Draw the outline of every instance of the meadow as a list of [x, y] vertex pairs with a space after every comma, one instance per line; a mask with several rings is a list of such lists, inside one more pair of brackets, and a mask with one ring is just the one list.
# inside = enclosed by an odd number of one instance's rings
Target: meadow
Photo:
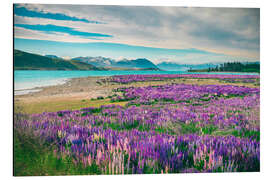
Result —
[[[111, 94], [105, 97], [101, 96], [93, 99], [75, 102], [71, 105], [65, 102], [34, 106], [20, 104], [25, 111], [15, 111], [14, 118], [14, 175], [18, 176], [29, 175], [55, 175], [88, 174], [138, 174], [171, 173], [227, 172], [255, 172], [260, 171], [260, 93], [259, 75], [217, 75], [197, 74], [179, 75], [127, 75], [113, 76], [100, 79], [96, 82], [98, 86], [105, 87], [110, 86]], [[50, 106], [50, 111], [41, 111], [43, 106]]]

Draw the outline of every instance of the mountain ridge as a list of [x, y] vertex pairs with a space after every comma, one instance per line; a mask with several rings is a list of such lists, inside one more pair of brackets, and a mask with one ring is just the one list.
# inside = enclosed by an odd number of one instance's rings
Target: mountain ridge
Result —
[[153, 63], [149, 60], [145, 58], [141, 58], [130, 60], [124, 59], [119, 61], [115, 61], [114, 59], [102, 57], [102, 56], [95, 57], [91, 57], [87, 56], [89, 57], [76, 57], [71, 59], [91, 64], [97, 67], [112, 68], [119, 68], [140, 69], [152, 69], [159, 70], [159, 68]]
[[30, 53], [15, 49], [14, 52], [14, 69], [17, 70], [104, 70], [104, 68], [98, 68], [92, 65], [86, 63], [74, 61], [68, 61], [58, 58], [52, 58], [32, 53]]

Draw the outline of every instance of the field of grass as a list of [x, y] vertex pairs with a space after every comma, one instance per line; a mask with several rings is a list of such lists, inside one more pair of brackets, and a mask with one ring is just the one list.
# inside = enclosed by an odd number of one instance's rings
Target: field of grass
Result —
[[40, 102], [31, 102], [27, 103], [23, 102], [24, 103], [19, 102], [15, 103], [15, 109], [19, 108], [21, 112], [28, 114], [33, 114], [45, 112], [54, 112], [68, 109], [71, 110], [78, 110], [82, 108], [91, 107], [98, 107], [102, 105], [107, 105], [114, 104], [123, 106], [128, 102], [116, 102], [112, 103], [109, 98], [103, 99], [95, 99], [93, 100], [89, 99], [85, 99], [81, 100], [75, 99], [76, 100], [66, 98], [64, 101], [63, 99], [57, 100], [44, 100]]

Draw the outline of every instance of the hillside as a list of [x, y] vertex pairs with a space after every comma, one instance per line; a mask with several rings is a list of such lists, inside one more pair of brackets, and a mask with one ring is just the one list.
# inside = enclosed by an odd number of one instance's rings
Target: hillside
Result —
[[71, 59], [74, 60], [79, 61], [90, 64], [97, 67], [113, 67], [115, 64], [116, 63], [115, 60], [112, 59], [99, 56], [97, 57], [78, 57]]
[[133, 60], [129, 60], [125, 59], [118, 61], [114, 61], [116, 60], [99, 56], [97, 57], [76, 57], [71, 60], [83, 62], [93, 65], [97, 67], [103, 67], [112, 70], [118, 69], [123, 70], [159, 70], [159, 68], [149, 60], [144, 58], [137, 59]]
[[156, 69], [160, 69], [157, 66], [147, 59], [143, 58], [142, 59], [128, 60], [122, 60], [117, 62], [116, 65], [118, 67], [137, 68], [147, 69], [149, 68]]
[[45, 55], [43, 56], [55, 59], [63, 59], [55, 55]]
[[17, 70], [105, 70], [102, 68], [98, 68], [90, 64], [85, 63], [71, 60], [71, 61], [62, 60], [62, 59], [46, 57], [41, 55], [34, 54], [25, 52], [18, 50], [14, 50], [14, 69]]

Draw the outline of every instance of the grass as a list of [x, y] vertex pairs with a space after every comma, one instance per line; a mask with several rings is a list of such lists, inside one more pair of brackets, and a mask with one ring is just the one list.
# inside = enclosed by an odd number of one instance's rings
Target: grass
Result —
[[234, 130], [232, 133], [234, 136], [243, 137], [255, 139], [258, 141], [260, 140], [260, 133], [259, 131], [255, 131], [243, 129], [242, 129], [239, 131]]
[[29, 114], [47, 112], [55, 112], [63, 110], [78, 110], [82, 108], [91, 107], [99, 107], [102, 105], [107, 105], [112, 104], [124, 106], [127, 102], [110, 102], [110, 99], [106, 98], [107, 99], [89, 100], [84, 100], [86, 99], [80, 100], [75, 99], [65, 100], [60, 100], [46, 101], [26, 103], [22, 102], [15, 102], [14, 105], [16, 110], [16, 107], [21, 107], [21, 111], [24, 113]]
[[80, 163], [75, 164], [70, 157], [65, 157], [57, 158], [53, 153], [53, 147], [43, 144], [38, 143], [38, 140], [32, 137], [23, 135], [14, 135], [14, 176], [45, 176], [50, 175], [48, 176], [57, 175], [78, 175], [97, 174], [101, 174], [101, 172], [97, 165], [94, 164], [90, 166], [85, 167]]
[[253, 83], [234, 82], [221, 81], [220, 79], [211, 79], [205, 78], [207, 79], [191, 78], [176, 78], [174, 79], [170, 79], [162, 81], [153, 81], [135, 82], [131, 82], [127, 84], [123, 84], [111, 83], [111, 88], [124, 87], [136, 87], [151, 86], [155, 86], [169, 84], [173, 83], [182, 84], [186, 84], [205, 85], [231, 85], [242, 86], [253, 87], [257, 87], [259, 86]]

